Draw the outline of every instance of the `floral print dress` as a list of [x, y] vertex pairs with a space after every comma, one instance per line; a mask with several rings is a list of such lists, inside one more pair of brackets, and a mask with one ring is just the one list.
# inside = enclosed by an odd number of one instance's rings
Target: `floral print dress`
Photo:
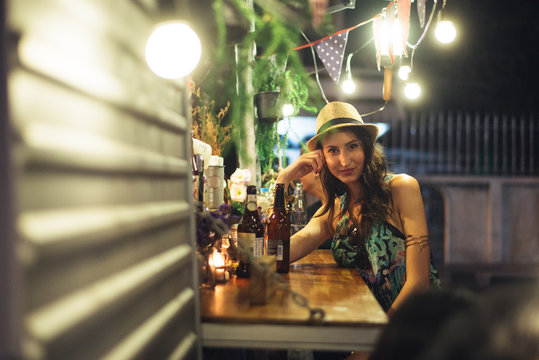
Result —
[[[370, 236], [365, 240], [364, 244], [352, 245], [350, 241], [354, 234], [355, 228], [347, 210], [343, 214], [343, 210], [347, 208], [346, 193], [341, 198], [341, 214], [338, 220], [336, 231], [331, 246], [331, 253], [339, 266], [357, 269], [375, 297], [385, 311], [389, 309], [401, 290], [406, 280], [405, 253], [405, 237], [396, 227], [385, 221], [374, 225]], [[430, 279], [431, 284], [439, 287], [440, 283], [437, 271], [431, 263]]]

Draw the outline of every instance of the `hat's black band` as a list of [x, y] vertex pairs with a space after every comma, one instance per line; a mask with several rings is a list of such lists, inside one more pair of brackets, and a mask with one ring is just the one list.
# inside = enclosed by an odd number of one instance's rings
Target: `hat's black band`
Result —
[[336, 118], [328, 121], [318, 129], [317, 134], [318, 135], [322, 133], [332, 126], [348, 123], [351, 125], [364, 124], [364, 123], [358, 120], [351, 118]]

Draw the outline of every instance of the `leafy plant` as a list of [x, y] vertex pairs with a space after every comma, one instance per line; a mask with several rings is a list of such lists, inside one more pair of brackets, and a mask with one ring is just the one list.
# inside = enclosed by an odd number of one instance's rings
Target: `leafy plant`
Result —
[[256, 137], [257, 139], [256, 144], [258, 155], [260, 160], [261, 168], [262, 173], [266, 172], [272, 167], [273, 161], [275, 158], [274, 148], [278, 140], [277, 126], [276, 122], [269, 123], [263, 122], [258, 122], [256, 128]]
[[194, 82], [191, 83], [191, 100], [192, 104], [191, 111], [193, 122], [193, 137], [206, 143], [211, 146], [213, 155], [222, 155], [222, 151], [224, 147], [231, 139], [231, 131], [232, 125], [225, 125], [224, 119], [229, 109], [230, 104], [228, 101], [226, 106], [216, 111], [215, 100], [210, 99], [208, 95], [195, 86]]
[[[296, 113], [303, 109], [314, 113], [324, 104], [322, 97], [316, 84], [307, 72], [295, 48], [304, 41], [301, 36], [302, 27], [310, 22], [308, 2], [303, 0], [283, 0], [278, 3], [294, 14], [296, 21], [288, 21], [270, 4], [262, 0], [254, 2], [254, 10], [248, 8], [244, 0], [213, 0], [213, 7], [217, 32], [215, 38], [217, 42], [213, 52], [211, 65], [204, 77], [204, 87], [214, 99], [224, 98], [230, 101], [229, 112], [227, 116], [232, 127], [231, 138], [237, 145], [244, 142], [247, 136], [244, 121], [245, 115], [253, 111], [254, 92], [279, 90], [282, 103], [292, 104]], [[256, 146], [261, 163], [262, 171], [271, 167], [275, 157], [272, 153], [279, 141], [275, 130], [269, 125], [260, 125], [255, 118]], [[224, 11], [227, 7], [244, 19], [246, 24], [245, 33], [231, 42], [227, 35], [227, 24]], [[256, 55], [253, 57], [254, 44], [256, 44]], [[240, 157], [249, 155], [238, 153]], [[252, 75], [243, 76], [249, 74], [252, 69]], [[255, 24], [252, 28], [248, 24]]]

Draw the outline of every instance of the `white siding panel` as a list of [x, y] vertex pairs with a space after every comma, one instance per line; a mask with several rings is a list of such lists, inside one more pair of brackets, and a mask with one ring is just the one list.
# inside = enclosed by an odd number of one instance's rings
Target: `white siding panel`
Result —
[[183, 1], [172, 0], [168, 3], [151, 0], [6, 0], [6, 29], [0, 29], [8, 34], [9, 61], [3, 92], [7, 94], [10, 150], [9, 162], [0, 164], [13, 181], [12, 202], [4, 219], [12, 219], [14, 234], [7, 240], [9, 253], [0, 254], [0, 260], [12, 259], [9, 288], [11, 301], [8, 309], [2, 308], [0, 314], [12, 313], [13, 322], [0, 326], [1, 334], [14, 333], [9, 351], [0, 347], [0, 358], [47, 359], [201, 359], [197, 263], [194, 252], [195, 237], [191, 171], [191, 119], [186, 81], [161, 80], [144, 63], [144, 46], [151, 29], [165, 16], [170, 17]]

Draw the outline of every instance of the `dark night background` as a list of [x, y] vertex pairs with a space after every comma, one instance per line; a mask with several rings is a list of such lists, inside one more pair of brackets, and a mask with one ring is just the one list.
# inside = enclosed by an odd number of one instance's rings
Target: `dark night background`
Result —
[[[426, 37], [416, 51], [414, 57], [414, 72], [425, 85], [427, 98], [422, 104], [430, 107], [478, 111], [503, 111], [526, 112], [538, 109], [537, 100], [539, 96], [537, 81], [539, 77], [537, 66], [539, 47], [539, 23], [536, 19], [539, 8], [539, 4], [535, 1], [451, 0], [447, 0], [442, 18], [453, 21], [457, 30], [457, 38], [452, 44], [444, 45], [438, 43], [434, 37], [434, 27], [436, 23], [436, 14]], [[379, 13], [389, 2], [377, 0], [357, 0], [355, 10], [345, 10], [346, 26], [351, 26], [366, 20]], [[353, 57], [352, 66], [375, 66], [373, 50], [375, 46], [371, 45]], [[372, 27], [368, 25], [350, 32], [348, 47], [364, 43], [372, 34]], [[411, 4], [411, 21], [409, 43], [415, 43], [423, 31], [420, 27], [417, 15], [417, 2]], [[433, 4], [433, 0], [427, 0], [427, 19]], [[437, 9], [442, 9], [443, 0], [438, 0]]]

